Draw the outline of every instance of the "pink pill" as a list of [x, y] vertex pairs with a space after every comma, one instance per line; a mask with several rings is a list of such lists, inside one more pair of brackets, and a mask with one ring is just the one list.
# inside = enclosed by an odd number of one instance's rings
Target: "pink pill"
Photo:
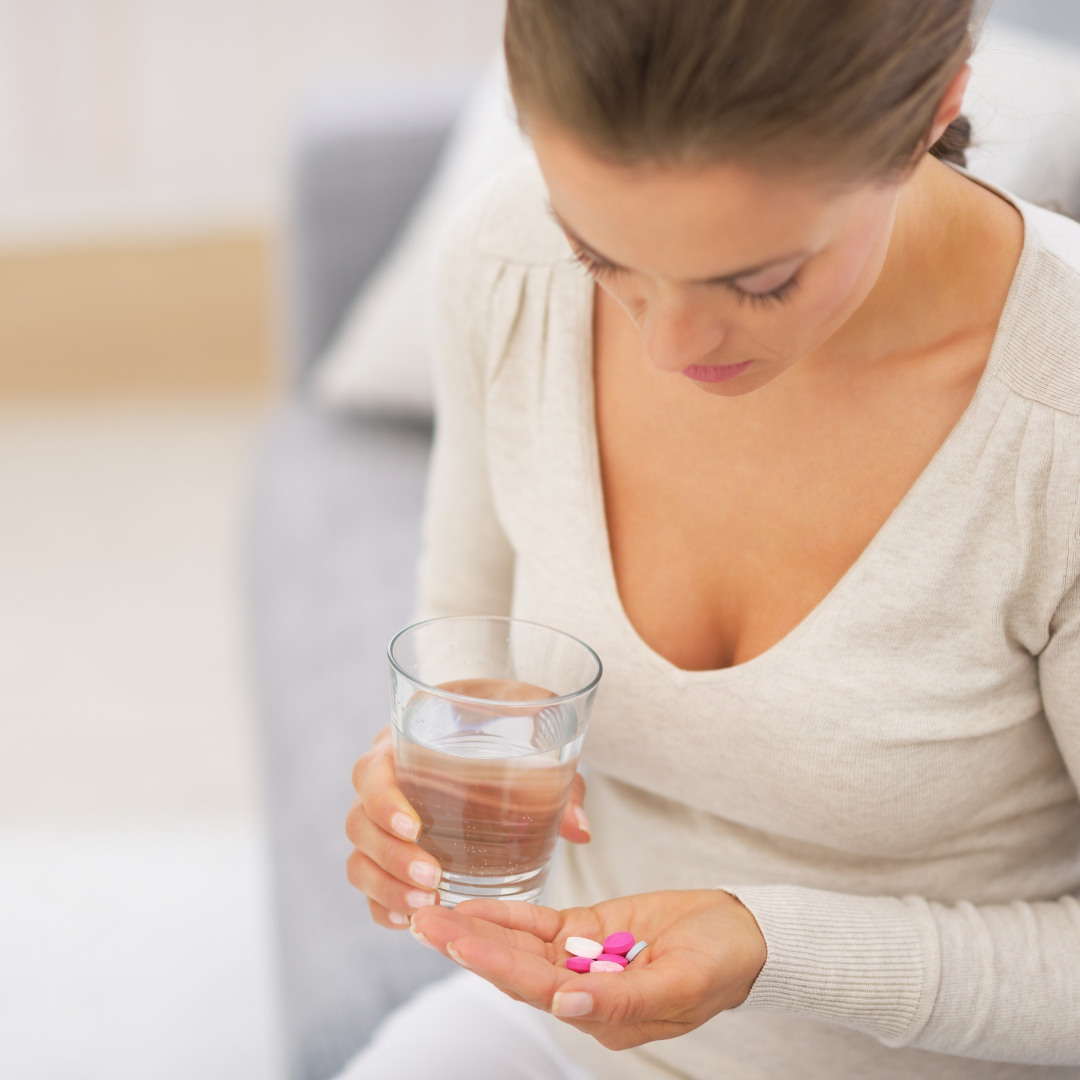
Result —
[[617, 932], [605, 938], [603, 942], [604, 953], [611, 954], [624, 955], [632, 948], [635, 943], [635, 938], [630, 932]]
[[590, 972], [607, 972], [618, 973], [623, 971], [625, 964], [616, 963], [610, 960], [602, 960], [598, 959], [591, 962], [590, 968]]
[[566, 960], [565, 965], [568, 969], [578, 973], [587, 973], [593, 961], [586, 957], [573, 956]]
[[597, 957], [598, 961], [614, 962], [620, 965], [620, 967], [626, 967], [628, 963], [625, 957], [615, 954], [606, 952]]

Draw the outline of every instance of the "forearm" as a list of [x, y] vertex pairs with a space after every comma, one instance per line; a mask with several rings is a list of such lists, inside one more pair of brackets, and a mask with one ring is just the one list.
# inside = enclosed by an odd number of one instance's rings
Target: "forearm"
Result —
[[1080, 902], [1070, 895], [1055, 902], [984, 906], [935, 904], [913, 896], [904, 899], [860, 897], [787, 886], [727, 887], [754, 914], [767, 943], [768, 958], [743, 1008], [785, 1012], [812, 1017], [863, 1030], [890, 1046], [905, 1046], [981, 1059], [1035, 1064], [1080, 1065]]

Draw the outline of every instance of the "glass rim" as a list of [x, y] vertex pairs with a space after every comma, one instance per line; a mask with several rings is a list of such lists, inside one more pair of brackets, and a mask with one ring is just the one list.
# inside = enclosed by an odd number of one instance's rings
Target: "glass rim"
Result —
[[[422, 620], [405, 627], [396, 633], [390, 641], [387, 650], [388, 658], [391, 665], [400, 675], [422, 689], [447, 700], [473, 704], [495, 705], [508, 705], [525, 708], [536, 706], [547, 707], [564, 703], [583, 696], [597, 687], [603, 673], [602, 661], [596, 652], [586, 643], [572, 634], [534, 621], [499, 615], [448, 615]], [[571, 693], [540, 699], [508, 702], [453, 693], [424, 682], [407, 672], [398, 662], [394, 655], [394, 646], [403, 635], [425, 626], [448, 621], [482, 621], [512, 623], [533, 626], [568, 639], [580, 645], [593, 659], [596, 665], [596, 675], [584, 687]]]

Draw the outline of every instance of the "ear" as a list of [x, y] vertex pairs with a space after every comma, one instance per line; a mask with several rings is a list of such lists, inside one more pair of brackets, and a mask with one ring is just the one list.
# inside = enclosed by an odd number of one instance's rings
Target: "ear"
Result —
[[931, 129], [927, 146], [935, 145], [952, 122], [959, 116], [962, 109], [964, 95], [968, 86], [972, 72], [971, 64], [965, 64], [956, 74], [947, 88], [940, 103]]

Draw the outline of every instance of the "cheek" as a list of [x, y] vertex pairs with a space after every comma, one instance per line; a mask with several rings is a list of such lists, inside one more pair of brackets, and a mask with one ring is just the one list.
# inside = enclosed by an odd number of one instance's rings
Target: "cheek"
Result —
[[813, 267], [809, 267], [783, 319], [792, 336], [789, 340], [794, 351], [804, 354], [815, 348], [835, 332], [863, 302], [870, 291], [880, 269], [875, 258], [872, 244], [858, 244], [822, 256]]
[[596, 278], [596, 286], [623, 308], [640, 330], [649, 309], [649, 297], [647, 292], [633, 275], [620, 274], [620, 275]]

